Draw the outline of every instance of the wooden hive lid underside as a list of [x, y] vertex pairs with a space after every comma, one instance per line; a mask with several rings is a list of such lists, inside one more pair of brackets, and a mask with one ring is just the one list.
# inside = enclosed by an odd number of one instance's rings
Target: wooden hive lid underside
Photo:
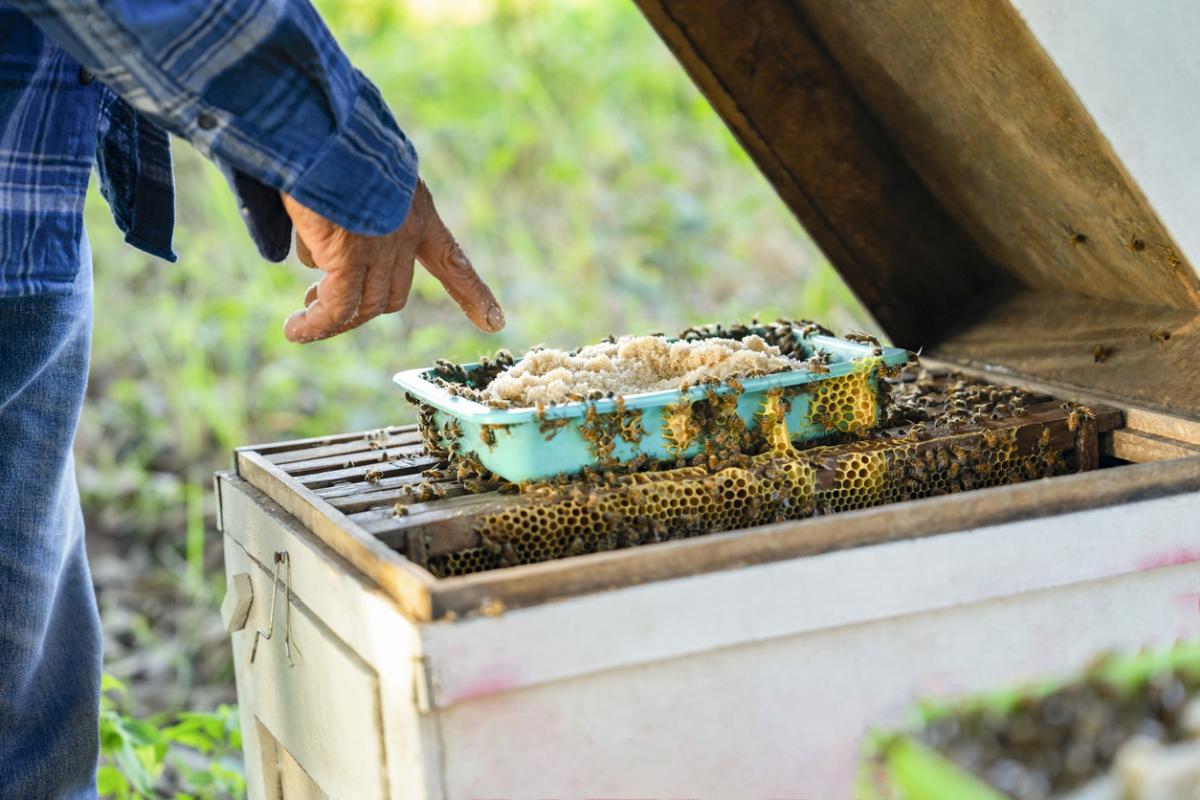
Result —
[[[1200, 416], [1200, 381], [1192, 377], [1200, 352], [1200, 280], [1080, 101], [1012, 7], [1002, 0], [868, 0], [852, 3], [803, 0], [636, 0], [644, 13], [850, 286], [896, 343], [956, 361], [1079, 387], [1119, 402], [1150, 406], [1189, 416]], [[1097, 344], [1112, 352], [1098, 364], [1092, 354]], [[1150, 335], [1165, 329], [1172, 337], [1165, 344]]]

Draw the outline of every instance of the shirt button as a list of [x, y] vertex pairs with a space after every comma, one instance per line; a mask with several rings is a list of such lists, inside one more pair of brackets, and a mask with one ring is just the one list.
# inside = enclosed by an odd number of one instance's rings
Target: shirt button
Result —
[[206, 130], [211, 130], [218, 126], [218, 120], [211, 114], [205, 113], [198, 116], [197, 123], [200, 128]]
[[79, 83], [86, 86], [92, 83], [94, 79], [94, 74], [85, 67], [81, 67], [78, 76]]

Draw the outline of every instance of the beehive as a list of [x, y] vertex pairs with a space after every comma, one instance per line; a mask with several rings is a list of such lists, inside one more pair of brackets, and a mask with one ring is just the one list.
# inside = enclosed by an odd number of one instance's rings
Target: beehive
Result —
[[[467, 536], [443, 536], [436, 525], [427, 530], [416, 524], [407, 531], [410, 556], [439, 577], [453, 576], [858, 509], [1053, 476], [1096, 467], [1098, 421], [1105, 431], [1117, 422], [1115, 412], [1091, 409], [1033, 394], [966, 381], [951, 373], [934, 378], [910, 371], [885, 383], [887, 392], [865, 391], [857, 373], [821, 386], [809, 413], [830, 419], [830, 443], [799, 449], [789, 435], [785, 412], [790, 399], [787, 391], [770, 392], [759, 411], [755, 436], [748, 436], [735, 416], [721, 415], [716, 397], [693, 416], [685, 406], [679, 429], [730, 426], [727, 435], [710, 437], [733, 444], [727, 451], [714, 450], [673, 464], [640, 464], [636, 470], [506, 487], [519, 494], [495, 495], [455, 517], [453, 525]], [[398, 498], [401, 505], [459, 492], [471, 494], [503, 487], [469, 462], [433, 468], [432, 478], [466, 473], [468, 480], [439, 488], [423, 485]], [[855, 426], [856, 415], [868, 407], [874, 417], [879, 395], [887, 399], [889, 428], [871, 433]]]

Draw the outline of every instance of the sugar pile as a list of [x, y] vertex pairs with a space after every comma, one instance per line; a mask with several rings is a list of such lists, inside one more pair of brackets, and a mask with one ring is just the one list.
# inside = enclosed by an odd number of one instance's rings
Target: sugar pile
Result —
[[718, 338], [672, 342], [661, 336], [627, 337], [586, 347], [573, 354], [553, 349], [532, 350], [517, 363], [497, 376], [482, 392], [483, 402], [529, 407], [539, 404], [562, 403], [602, 395], [622, 395], [675, 389], [713, 379], [745, 378], [801, 368], [801, 363], [785, 356], [756, 334], [740, 340]]

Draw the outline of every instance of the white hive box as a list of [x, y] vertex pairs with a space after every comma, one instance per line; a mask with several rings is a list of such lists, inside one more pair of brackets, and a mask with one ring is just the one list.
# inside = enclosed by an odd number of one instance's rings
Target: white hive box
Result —
[[[1097, 650], [1155, 645], [1200, 634], [1200, 287], [1193, 265], [1200, 262], [1200, 168], [1193, 141], [1200, 72], [1193, 55], [1200, 10], [1181, 2], [1123, 3], [890, 0], [878, 2], [640, 0], [639, 5], [892, 340], [957, 367], [1060, 397], [1119, 408], [1124, 422], [1103, 436], [1100, 471], [439, 580], [401, 555], [410, 544], [379, 533], [337, 494], [337, 461], [349, 459], [343, 478], [361, 477], [374, 457], [359, 434], [247, 448], [217, 481], [231, 590], [232, 633], [252, 798], [473, 798], [848, 798], [860, 737], [870, 725], [896, 724], [917, 696], [957, 694], [1071, 669]], [[416, 444], [412, 431], [390, 430], [393, 455]], [[271, 574], [283, 552], [287, 561], [275, 593]], [[256, 630], [272, 630], [250, 661]], [[1113, 351], [1103, 364], [1092, 359], [1098, 343]]]

